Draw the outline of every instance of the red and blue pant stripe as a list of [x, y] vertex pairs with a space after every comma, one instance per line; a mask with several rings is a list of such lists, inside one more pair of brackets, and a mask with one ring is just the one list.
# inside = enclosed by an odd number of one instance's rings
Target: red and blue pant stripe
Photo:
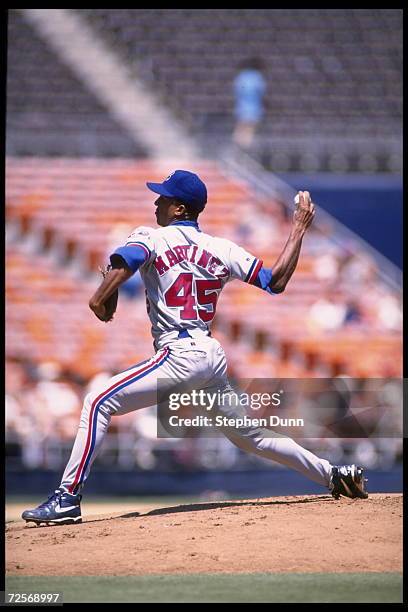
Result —
[[103, 402], [109, 399], [115, 394], [140, 379], [154, 371], [166, 362], [170, 354], [170, 350], [167, 347], [147, 363], [137, 365], [137, 370], [132, 372], [98, 395], [92, 402], [89, 417], [87, 441], [82, 457], [73, 482], [68, 488], [69, 493], [76, 493], [82, 484], [85, 475], [95, 447], [97, 428], [98, 413]]

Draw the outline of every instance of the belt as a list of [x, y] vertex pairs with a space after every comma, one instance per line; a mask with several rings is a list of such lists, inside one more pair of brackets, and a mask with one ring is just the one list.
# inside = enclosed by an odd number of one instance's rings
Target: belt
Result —
[[[181, 330], [180, 330], [178, 335], [178, 339], [191, 338], [192, 338], [187, 329], [183, 329]], [[211, 332], [208, 332], [207, 336], [211, 336]]]
[[183, 329], [179, 331], [178, 338], [180, 339], [187, 338], [191, 338], [191, 336], [187, 330], [185, 329]]

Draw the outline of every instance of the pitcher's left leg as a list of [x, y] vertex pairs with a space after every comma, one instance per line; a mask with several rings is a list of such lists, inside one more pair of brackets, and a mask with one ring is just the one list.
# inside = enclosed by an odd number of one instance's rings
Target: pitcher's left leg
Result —
[[[223, 434], [235, 445], [245, 451], [282, 464], [301, 473], [308, 478], [326, 487], [330, 485], [331, 467], [329, 461], [320, 458], [298, 444], [292, 439], [263, 428], [249, 425], [237, 427], [233, 426], [220, 428]], [[227, 384], [223, 390], [223, 401], [216, 407], [217, 413], [234, 420], [239, 418], [243, 419], [247, 416], [245, 408], [237, 400], [236, 395]]]
[[[308, 478], [323, 486], [328, 487], [330, 482], [331, 468], [329, 461], [320, 458], [298, 444], [293, 440], [287, 437], [264, 437], [262, 430], [251, 430], [249, 429], [245, 432], [238, 430], [227, 432], [223, 430], [224, 435], [234, 444], [247, 452], [275, 461], [299, 472]], [[264, 434], [270, 435], [273, 432], [265, 431]]]
[[239, 448], [285, 465], [301, 473], [308, 478], [329, 489], [333, 497], [337, 499], [342, 495], [352, 499], [358, 498], [363, 499], [368, 498], [364, 468], [355, 464], [350, 465], [332, 466], [329, 461], [318, 457], [289, 438], [276, 435], [276, 437], [269, 437], [271, 431], [254, 430], [249, 429], [245, 432], [238, 430], [231, 432], [222, 432]]

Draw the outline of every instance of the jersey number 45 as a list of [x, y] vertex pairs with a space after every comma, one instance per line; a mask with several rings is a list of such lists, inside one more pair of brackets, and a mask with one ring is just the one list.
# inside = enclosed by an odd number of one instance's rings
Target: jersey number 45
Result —
[[[193, 273], [181, 273], [174, 282], [167, 290], [164, 295], [165, 303], [169, 308], [180, 308], [180, 318], [183, 320], [197, 320], [198, 316], [202, 321], [207, 322], [211, 321], [215, 315], [218, 296], [222, 286], [221, 279], [215, 279], [208, 280], [204, 279], [194, 279]], [[212, 307], [208, 310], [205, 306]]]

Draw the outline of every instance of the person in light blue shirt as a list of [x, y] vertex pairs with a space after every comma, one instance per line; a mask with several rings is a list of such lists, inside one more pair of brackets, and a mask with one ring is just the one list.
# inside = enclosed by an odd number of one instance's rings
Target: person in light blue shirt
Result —
[[235, 113], [236, 123], [233, 135], [233, 139], [236, 144], [244, 148], [250, 148], [253, 143], [257, 127], [264, 114], [264, 108], [263, 99], [266, 89], [266, 82], [262, 72], [262, 62], [257, 58], [252, 58], [242, 63], [240, 71], [234, 80], [233, 84], [235, 100]]

